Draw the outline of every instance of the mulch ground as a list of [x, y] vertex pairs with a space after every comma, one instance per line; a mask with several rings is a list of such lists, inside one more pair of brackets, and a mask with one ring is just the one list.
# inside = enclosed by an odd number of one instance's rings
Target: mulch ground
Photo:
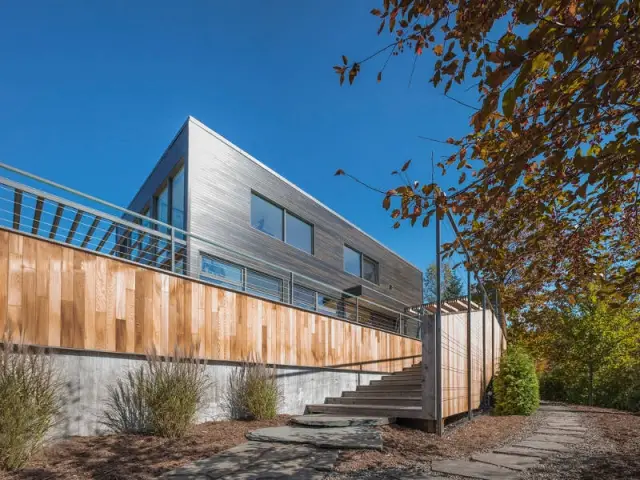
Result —
[[432, 459], [463, 457], [475, 452], [489, 450], [519, 438], [532, 431], [536, 424], [538, 417], [510, 416], [502, 417], [482, 415], [471, 421], [462, 420], [446, 428], [443, 437], [417, 430], [395, 425], [380, 427], [383, 437], [383, 451], [348, 451], [343, 453], [336, 468], [337, 472], [347, 472], [396, 468], [426, 467]]
[[65, 479], [119, 480], [123, 479], [142, 480], [152, 479], [165, 472], [190, 462], [208, 457], [239, 444], [246, 442], [245, 433], [263, 427], [286, 425], [291, 417], [282, 415], [271, 421], [229, 421], [209, 422], [197, 425], [188, 436], [179, 440], [166, 440], [159, 437], [131, 435], [113, 435], [90, 437], [74, 437], [53, 443], [31, 461], [27, 467], [19, 472], [7, 473], [0, 472], [0, 480], [60, 480]]

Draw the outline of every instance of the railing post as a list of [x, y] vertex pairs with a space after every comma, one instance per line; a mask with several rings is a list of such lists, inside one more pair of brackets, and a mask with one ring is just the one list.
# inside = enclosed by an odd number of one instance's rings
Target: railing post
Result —
[[171, 238], [170, 243], [171, 241], [170, 250], [171, 259], [170, 266], [171, 270], [174, 274], [176, 272], [175, 263], [175, 231], [174, 227], [171, 227], [170, 231], [171, 235]]
[[359, 302], [358, 297], [355, 297], [355, 322], [358, 323], [359, 323]]
[[404, 321], [402, 314], [400, 312], [399, 317], [399, 332], [402, 336], [403, 335], [405, 334]]
[[289, 304], [293, 305], [294, 301], [294, 273], [290, 271], [289, 290]]
[[469, 267], [467, 270], [467, 303], [468, 301], [467, 310], [467, 384], [468, 418], [470, 421], [473, 417], [472, 392], [472, 328], [471, 321], [472, 323], [471, 302], [471, 271]]

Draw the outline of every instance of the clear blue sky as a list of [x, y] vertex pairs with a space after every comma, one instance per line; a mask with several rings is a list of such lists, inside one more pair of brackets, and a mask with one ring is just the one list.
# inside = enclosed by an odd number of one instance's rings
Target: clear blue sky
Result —
[[[381, 207], [381, 197], [333, 173], [340, 167], [386, 189], [397, 185], [389, 173], [411, 157], [411, 177], [430, 180], [430, 154], [445, 155], [448, 147], [419, 140], [418, 135], [445, 139], [468, 131], [468, 110], [449, 100], [427, 83], [432, 68], [429, 58], [419, 59], [409, 87], [413, 57], [406, 55], [392, 59], [380, 85], [374, 78], [384, 58], [363, 65], [362, 76], [353, 87], [340, 87], [332, 68], [344, 53], [359, 60], [392, 40], [388, 35], [376, 36], [378, 22], [368, 11], [382, 2], [331, 0], [320, 2], [292, 0], [270, 1], [134, 1], [89, 2], [79, 1], [23, 1], [0, 4], [0, 161], [124, 206], [128, 203], [188, 114], [196, 117], [421, 268], [433, 260], [433, 228], [392, 228], [393, 222]], [[448, 185], [450, 179], [436, 179]]]

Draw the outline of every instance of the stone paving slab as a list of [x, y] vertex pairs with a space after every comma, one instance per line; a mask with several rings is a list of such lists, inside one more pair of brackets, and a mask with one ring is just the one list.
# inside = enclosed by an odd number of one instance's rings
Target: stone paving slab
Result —
[[569, 444], [573, 445], [581, 443], [584, 441], [582, 438], [574, 436], [566, 435], [555, 435], [537, 434], [533, 435], [525, 439], [529, 441], [552, 442]]
[[283, 479], [320, 480], [332, 469], [338, 457], [338, 451], [314, 448], [306, 445], [290, 445], [249, 442], [230, 449], [215, 456], [189, 464], [165, 474], [162, 478], [174, 480], [238, 480]]
[[287, 426], [280, 427], [269, 427], [249, 432], [246, 436], [248, 440], [260, 442], [272, 442], [294, 444], [308, 444], [323, 448], [348, 449], [370, 449], [381, 450], [383, 442], [380, 432], [369, 427], [337, 427], [328, 429]]
[[307, 414], [309, 415], [296, 416], [291, 419], [292, 422], [296, 424], [314, 427], [338, 427], [361, 426], [377, 426], [390, 424], [393, 418], [358, 416], [344, 416], [320, 414]]
[[573, 426], [566, 427], [562, 426], [560, 426], [542, 425], [542, 428], [549, 428], [560, 431], [574, 432], [583, 433], [587, 431], [587, 428], [583, 427]]
[[543, 450], [532, 448], [522, 447], [510, 446], [494, 450], [495, 453], [500, 453], [512, 455], [518, 455], [532, 457], [543, 458], [547, 458], [555, 455], [555, 452]]
[[530, 457], [519, 455], [515, 455], [500, 453], [481, 453], [472, 455], [471, 459], [477, 462], [481, 462], [514, 470], [522, 471], [536, 466], [540, 463], [541, 459], [536, 457]]
[[485, 463], [462, 460], [441, 460], [432, 462], [432, 472], [442, 473], [472, 478], [488, 480], [505, 480], [516, 479], [518, 474], [516, 471], [501, 467]]
[[537, 434], [550, 435], [565, 435], [577, 437], [581, 437], [584, 436], [584, 431], [569, 430], [565, 430], [556, 428], [548, 427], [544, 428], [539, 428], [535, 433]]
[[523, 440], [513, 445], [516, 447], [526, 447], [528, 448], [544, 450], [556, 452], [570, 452], [573, 450], [571, 448], [565, 445], [555, 442], [539, 441]]

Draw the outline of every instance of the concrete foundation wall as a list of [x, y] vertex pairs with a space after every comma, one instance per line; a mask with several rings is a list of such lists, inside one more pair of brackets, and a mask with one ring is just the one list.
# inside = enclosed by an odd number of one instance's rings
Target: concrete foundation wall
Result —
[[[143, 359], [118, 355], [89, 352], [64, 352], [55, 354], [55, 364], [65, 384], [63, 412], [59, 424], [54, 433], [55, 437], [78, 435], [90, 435], [105, 433], [106, 429], [101, 425], [100, 420], [107, 398], [108, 386], [123, 376], [131, 369], [135, 369], [144, 363]], [[339, 396], [346, 390], [354, 390], [359, 384], [366, 385], [372, 380], [381, 379], [381, 374], [329, 369], [283, 367], [278, 369], [278, 376], [284, 399], [279, 412], [286, 414], [302, 414], [307, 403], [323, 403], [326, 396]], [[207, 364], [207, 371], [214, 383], [207, 400], [207, 405], [200, 415], [201, 422], [226, 418], [221, 404], [224, 392], [227, 387], [229, 374], [238, 366], [231, 364], [213, 364]]]

